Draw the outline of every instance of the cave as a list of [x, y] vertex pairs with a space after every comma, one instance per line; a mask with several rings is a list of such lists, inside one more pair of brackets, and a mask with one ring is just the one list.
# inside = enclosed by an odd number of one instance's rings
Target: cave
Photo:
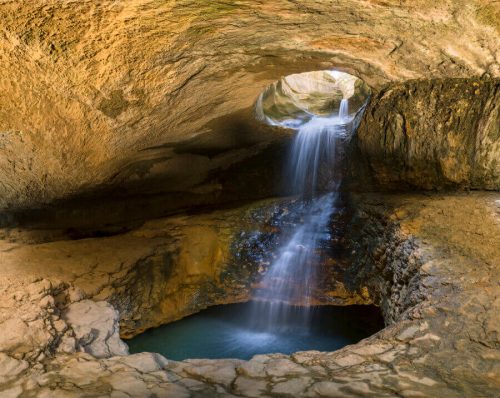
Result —
[[0, 397], [186, 397], [491, 397], [498, 393], [500, 221], [500, 73], [498, 53], [499, 5], [478, 0], [450, 2], [346, 1], [207, 2], [135, 0], [127, 1], [15, 2], [0, 3], [2, 26], [0, 47], [0, 307]]
[[[184, 319], [145, 332], [127, 341], [131, 353], [153, 351], [175, 360], [202, 358], [214, 359], [227, 358], [250, 359], [256, 355], [274, 353], [290, 355], [298, 351], [312, 350], [333, 351], [346, 345], [356, 343], [382, 329], [384, 324], [380, 308], [375, 305], [347, 305], [339, 307], [341, 300], [331, 301], [331, 291], [338, 291], [337, 283], [346, 284], [349, 260], [342, 240], [349, 225], [345, 217], [346, 207], [339, 198], [342, 175], [339, 171], [345, 155], [345, 149], [355, 132], [372, 92], [362, 80], [350, 74], [334, 70], [326, 70], [289, 75], [270, 85], [258, 96], [255, 105], [255, 118], [268, 125], [280, 127], [291, 131], [293, 136], [285, 157], [281, 179], [282, 195], [289, 204], [280, 204], [281, 209], [273, 217], [275, 245], [261, 247], [268, 238], [255, 229], [240, 237], [240, 246], [247, 250], [236, 250], [232, 268], [239, 269], [243, 263], [242, 253], [246, 255], [252, 266], [253, 273], [237, 277], [231, 282], [250, 286], [247, 303], [218, 305]], [[222, 301], [232, 302], [222, 294]], [[288, 213], [282, 212], [285, 205]]]

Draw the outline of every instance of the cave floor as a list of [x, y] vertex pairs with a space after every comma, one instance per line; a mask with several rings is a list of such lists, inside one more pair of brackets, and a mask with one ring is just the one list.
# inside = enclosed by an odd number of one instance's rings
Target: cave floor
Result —
[[[234, 396], [255, 397], [365, 397], [492, 397], [500, 390], [500, 362], [498, 334], [500, 329], [500, 303], [498, 297], [500, 258], [500, 195], [488, 191], [456, 194], [361, 194], [354, 197], [358, 215], [378, 243], [357, 260], [378, 269], [374, 281], [386, 311], [387, 327], [373, 336], [334, 352], [305, 351], [289, 355], [274, 354], [258, 355], [248, 361], [232, 359], [172, 361], [151, 353], [129, 355], [118, 333], [118, 318], [124, 310], [133, 315], [119, 326], [128, 331], [149, 327], [157, 321], [151, 317], [141, 321], [140, 310], [149, 310], [147, 301], [159, 293], [148, 289], [148, 279], [141, 279], [133, 268], [143, 269], [169, 256], [166, 242], [188, 240], [186, 244], [173, 248], [182, 253], [182, 276], [177, 269], [165, 271], [164, 280], [180, 278], [197, 283], [215, 272], [206, 264], [213, 264], [229, 255], [216, 243], [233, 235], [237, 224], [242, 224], [241, 209], [210, 214], [151, 221], [134, 231], [112, 237], [75, 240], [51, 239], [44, 231], [1, 230], [0, 253], [0, 395], [40, 397], [230, 397]], [[172, 303], [166, 300], [153, 309], [161, 312], [164, 322], [171, 310], [186, 303], [172, 295]], [[247, 298], [248, 286], [231, 291], [231, 302], [243, 301]], [[345, 293], [346, 303], [360, 303], [378, 298]], [[140, 290], [139, 303], [127, 302], [126, 285]], [[171, 320], [184, 316], [187, 310], [184, 306]], [[211, 303], [222, 302], [214, 289]], [[164, 290], [172, 288], [165, 281]], [[229, 221], [220, 228], [222, 219]], [[193, 293], [187, 287], [183, 294]]]

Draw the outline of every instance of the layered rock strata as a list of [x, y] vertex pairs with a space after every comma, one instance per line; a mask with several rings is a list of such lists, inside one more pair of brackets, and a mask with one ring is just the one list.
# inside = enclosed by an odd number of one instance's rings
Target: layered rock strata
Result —
[[[104, 300], [109, 302], [120, 312], [121, 336], [130, 337], [146, 329], [179, 319], [212, 305], [248, 301], [252, 287], [259, 283], [261, 275], [265, 273], [282, 241], [301, 220], [304, 209], [300, 201], [293, 199], [278, 199], [265, 201], [235, 209], [222, 210], [204, 214], [184, 215], [150, 221], [130, 232], [113, 236], [71, 240], [65, 230], [26, 230], [11, 228], [2, 230], [2, 280], [22, 281], [27, 285], [32, 279], [41, 280], [57, 292], [61, 304], [74, 301], [73, 296], [82, 299]], [[347, 291], [341, 277], [347, 264], [340, 254], [325, 253], [321, 268], [321, 281], [313, 299], [317, 304], [359, 304], [370, 301], [365, 292]], [[335, 222], [335, 245], [342, 239], [344, 222], [340, 219]], [[20, 287], [17, 293], [7, 286], [9, 294], [24, 296]], [[18, 306], [14, 298], [12, 306]], [[6, 317], [11, 315], [7, 310]]]
[[[348, 155], [341, 174], [346, 175], [342, 190], [369, 191], [391, 190], [396, 191], [420, 189], [443, 190], [500, 189], [500, 146], [499, 79], [447, 79], [415, 80], [389, 85], [374, 93], [364, 114], [356, 134], [348, 148]], [[112, 185], [72, 196], [37, 209], [14, 209], [0, 212], [0, 226], [14, 226], [73, 230], [73, 237], [105, 236], [124, 232], [139, 225], [146, 219], [154, 219], [186, 209], [214, 207], [281, 195], [286, 184], [283, 168], [292, 131], [268, 126], [256, 121], [251, 110], [246, 110], [239, 120], [229, 117], [213, 125], [213, 134], [181, 144], [174, 152], [184, 155], [189, 168], [179, 162], [167, 177], [161, 173], [154, 178], [146, 172], [129, 184], [121, 185], [120, 189]], [[192, 170], [189, 152], [210, 158], [213, 168], [207, 174], [198, 168]], [[223, 163], [230, 158], [231, 164]]]
[[290, 133], [256, 123], [253, 112], [254, 99], [270, 84], [291, 73], [335, 68], [359, 76], [373, 91], [371, 102], [352, 145], [352, 176], [345, 189], [499, 189], [498, 4], [479, 0], [405, 2], [368, 0], [304, 3], [291, 0], [212, 2], [134, 0], [126, 2], [58, 1], [21, 2], [8, 0], [1, 3], [0, 59], [0, 223], [1, 229], [0, 256], [0, 392], [1, 396], [226, 397], [294, 397], [397, 396], [490, 397], [499, 389], [498, 329], [499, 199], [497, 194], [419, 195], [364, 195], [351, 198], [354, 215], [347, 241], [351, 262], [325, 264], [325, 283], [317, 298], [319, 303], [377, 303], [382, 307], [388, 327], [371, 338], [333, 353], [307, 352], [287, 356], [274, 354], [258, 356], [249, 361], [231, 360], [170, 361], [156, 354], [129, 355], [121, 337], [129, 337], [149, 327], [176, 319], [211, 305], [248, 299], [251, 285], [271, 260], [267, 257], [279, 243], [282, 227], [273, 221], [284, 206], [272, 204], [143, 222], [185, 208], [268, 197], [276, 194], [284, 150]]
[[[347, 237], [352, 257], [352, 288], [366, 285], [371, 298], [382, 306], [388, 327], [370, 338], [332, 353], [302, 352], [290, 356], [274, 354], [256, 356], [249, 361], [233, 360], [205, 360], [169, 361], [156, 354], [139, 354], [127, 356], [115, 344], [117, 316], [96, 326], [100, 330], [90, 336], [76, 333], [78, 326], [71, 323], [71, 311], [83, 312], [93, 319], [92, 311], [100, 308], [107, 312], [108, 304], [92, 304], [82, 296], [79, 290], [45, 280], [22, 285], [18, 278], [3, 279], [2, 302], [12, 301], [12, 305], [3, 306], [2, 330], [7, 330], [5, 323], [17, 318], [17, 328], [25, 325], [25, 335], [32, 333], [30, 349], [24, 342], [15, 343], [21, 334], [10, 334], [10, 341], [2, 341], [1, 393], [19, 397], [22, 393], [34, 396], [155, 396], [168, 397], [225, 396], [261, 397], [296, 396], [312, 397], [365, 396], [415, 396], [432, 397], [438, 395], [453, 397], [490, 396], [498, 389], [498, 301], [495, 297], [498, 284], [500, 209], [498, 194], [473, 193], [458, 195], [366, 195], [353, 197], [354, 214], [352, 231]], [[63, 351], [69, 342], [62, 343], [61, 335], [79, 339], [79, 343], [65, 353], [48, 350]], [[36, 322], [46, 325], [47, 335], [36, 336]], [[108, 358], [97, 359], [92, 353], [103, 352]], [[7, 256], [11, 247], [1, 253]], [[39, 345], [38, 354], [32, 347]]]

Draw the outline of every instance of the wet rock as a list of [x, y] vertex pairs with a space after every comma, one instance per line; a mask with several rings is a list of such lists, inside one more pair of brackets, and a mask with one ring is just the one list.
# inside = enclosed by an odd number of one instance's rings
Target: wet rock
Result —
[[[0, 385], [0, 394], [6, 392], [31, 396], [82, 396], [90, 391], [97, 396], [208, 396], [271, 396], [344, 397], [441, 396], [445, 397], [492, 396], [497, 389], [496, 377], [498, 336], [494, 333], [500, 311], [495, 297], [498, 277], [498, 224], [494, 193], [472, 193], [465, 195], [393, 195], [367, 194], [353, 197], [352, 229], [346, 236], [346, 243], [350, 246], [352, 273], [346, 272], [346, 286], [353, 289], [365, 288], [384, 311], [387, 327], [373, 336], [334, 352], [307, 351], [288, 355], [277, 354], [257, 355], [249, 361], [235, 360], [208, 360], [168, 361], [155, 353], [103, 358], [80, 352], [66, 354], [55, 351], [62, 333], [70, 340], [73, 327], [70, 321], [58, 316], [58, 305], [66, 309], [78, 304], [83, 308], [109, 309], [108, 305], [80, 301], [72, 304], [67, 301], [66, 288], [55, 283], [45, 292], [33, 287], [33, 296], [18, 293], [31, 283], [10, 277], [8, 285], [1, 276], [0, 300], [10, 305], [0, 306], [0, 322], [10, 319], [25, 319], [30, 328], [48, 331], [49, 337], [37, 341], [28, 336], [20, 336], [11, 355], [0, 357], [0, 369], [7, 369], [5, 382]], [[159, 222], [156, 226], [138, 230], [136, 234], [157, 236], [165, 224]], [[97, 267], [81, 273], [75, 260], [73, 271], [91, 280], [100, 272]], [[116, 323], [116, 315], [110, 314], [94, 321], [105, 320], [108, 328]], [[431, 262], [434, 284], [424, 283], [430, 269], [420, 267]], [[113, 239], [105, 238], [105, 245], [113, 247]], [[29, 348], [24, 354], [18, 349], [26, 343]], [[5, 271], [14, 264], [4, 260]], [[8, 259], [8, 252], [0, 251], [1, 258]], [[369, 217], [356, 215], [356, 208]], [[57, 255], [50, 260], [57, 263]], [[47, 295], [55, 300], [44, 300]], [[30, 361], [18, 360], [23, 356]]]
[[[35, 277], [41, 275], [66, 281], [66, 287], [53, 286], [54, 293], [40, 301], [40, 294], [47, 286], [32, 287], [38, 306], [27, 306], [20, 314], [21, 321], [27, 323], [35, 321], [40, 315], [39, 301], [43, 302], [43, 310], [56, 312], [66, 304], [88, 300], [109, 302], [120, 312], [120, 335], [129, 338], [149, 328], [179, 319], [212, 305], [246, 301], [262, 277], [260, 270], [268, 267], [283, 237], [299, 222], [304, 209], [303, 203], [295, 199], [271, 199], [238, 208], [188, 216], [177, 216], [151, 221], [130, 232], [113, 237], [47, 241], [40, 230], [37, 232], [42, 241], [27, 245], [26, 239], [31, 239], [32, 231], [19, 232], [16, 238], [20, 244], [15, 250], [2, 252], [3, 271], [13, 279], [21, 274]], [[354, 290], [348, 290], [340, 280], [341, 265], [327, 268], [336, 274], [325, 273], [320, 288], [314, 292], [314, 303], [330, 303], [333, 295], [337, 304], [367, 303], [371, 301]], [[71, 336], [61, 337], [65, 330], [57, 331], [58, 338], [65, 343], [64, 352], [72, 349]], [[91, 342], [95, 337], [91, 330], [86, 330], [86, 340]], [[30, 258], [29, 262], [21, 261], [22, 258]]]

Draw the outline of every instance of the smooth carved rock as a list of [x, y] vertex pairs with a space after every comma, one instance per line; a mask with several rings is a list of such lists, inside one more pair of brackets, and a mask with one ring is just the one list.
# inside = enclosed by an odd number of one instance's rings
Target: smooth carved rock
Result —
[[316, 71], [290, 75], [283, 78], [267, 87], [256, 101], [256, 115], [259, 120], [274, 125], [288, 126], [296, 124], [298, 119], [302, 123], [310, 119], [312, 115], [325, 115], [338, 114], [341, 100], [346, 98], [349, 102], [349, 111], [353, 114], [358, 112], [368, 102], [371, 92], [370, 88], [360, 79], [352, 75], [336, 71]]
[[[184, 203], [194, 203], [193, 192], [201, 195], [208, 193], [200, 202], [207, 203], [210, 196], [223, 193], [215, 181], [207, 182], [208, 175], [262, 150], [253, 144], [269, 142], [269, 135], [250, 139], [253, 151], [241, 147], [241, 137], [233, 131], [251, 124], [253, 102], [267, 85], [287, 74], [336, 67], [359, 76], [377, 91], [387, 83], [415, 79], [458, 77], [498, 77], [500, 72], [496, 53], [498, 46], [498, 13], [496, 3], [477, 0], [442, 2], [423, 0], [418, 3], [385, 1], [318, 1], [306, 5], [286, 0], [277, 0], [271, 4], [250, 0], [222, 4], [143, 0], [110, 3], [87, 0], [75, 3], [45, 2], [20, 4], [14, 0], [1, 2], [0, 11], [3, 31], [0, 49], [3, 65], [0, 75], [0, 152], [0, 208], [34, 206], [59, 198], [106, 186], [129, 186], [150, 179], [149, 189], [183, 193]], [[455, 181], [453, 161], [445, 155], [442, 163], [448, 177]], [[217, 136], [229, 119], [233, 128], [229, 135]], [[461, 147], [458, 137], [450, 141]], [[224, 156], [213, 157], [214, 152]]]

